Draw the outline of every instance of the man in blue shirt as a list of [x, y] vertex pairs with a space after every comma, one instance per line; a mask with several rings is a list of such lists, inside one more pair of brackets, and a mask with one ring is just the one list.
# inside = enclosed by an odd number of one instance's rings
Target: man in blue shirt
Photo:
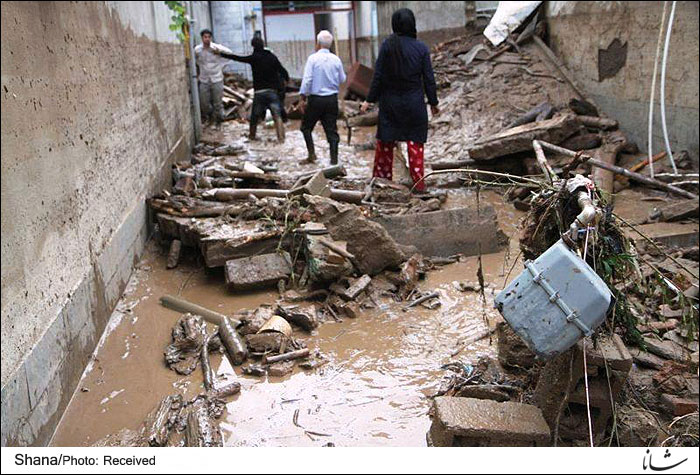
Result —
[[338, 145], [340, 140], [337, 130], [338, 106], [338, 93], [340, 84], [347, 80], [340, 58], [329, 51], [333, 41], [333, 36], [328, 30], [322, 30], [317, 36], [316, 52], [310, 55], [305, 66], [300, 92], [304, 114], [301, 128], [307, 147], [309, 162], [314, 162], [316, 158], [312, 134], [312, 130], [320, 119], [329, 144], [331, 164], [337, 164], [338, 158]]

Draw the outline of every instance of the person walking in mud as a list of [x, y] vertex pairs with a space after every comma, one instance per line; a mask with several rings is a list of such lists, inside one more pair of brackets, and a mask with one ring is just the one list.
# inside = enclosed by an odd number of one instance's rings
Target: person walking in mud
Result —
[[368, 96], [361, 106], [361, 111], [366, 112], [370, 103], [379, 103], [379, 118], [376, 136], [376, 144], [373, 177], [392, 179], [393, 151], [397, 141], [407, 141], [410, 174], [417, 191], [425, 191], [425, 185], [423, 181], [424, 163], [424, 145], [427, 140], [428, 118], [424, 97], [426, 94], [433, 116], [439, 113], [435, 81], [428, 47], [416, 39], [416, 24], [413, 12], [406, 8], [401, 8], [392, 14], [392, 26], [393, 34], [382, 43], [375, 66], [375, 70]]
[[305, 66], [300, 90], [301, 102], [301, 109], [304, 114], [301, 127], [308, 153], [307, 162], [316, 162], [316, 157], [312, 133], [313, 129], [318, 121], [321, 121], [330, 148], [330, 163], [334, 165], [338, 163], [338, 146], [340, 139], [337, 129], [337, 121], [339, 112], [338, 103], [338, 94], [340, 85], [346, 80], [346, 75], [339, 57], [329, 51], [333, 41], [333, 36], [329, 31], [323, 30], [317, 34], [316, 52], [310, 55]]
[[200, 32], [202, 44], [196, 46], [194, 52], [198, 69], [199, 91], [202, 119], [205, 124], [211, 124], [212, 118], [218, 130], [223, 119], [223, 67], [227, 61], [221, 57], [219, 53], [232, 53], [229, 49], [212, 41], [212, 32], [206, 28]]
[[250, 42], [254, 52], [250, 55], [244, 56], [223, 52], [219, 53], [222, 57], [251, 65], [253, 77], [254, 96], [249, 123], [249, 137], [251, 141], [256, 139], [257, 123], [265, 118], [266, 111], [269, 109], [274, 120], [278, 141], [283, 143], [286, 135], [282, 118], [282, 109], [284, 105], [280, 103], [279, 91], [281, 86], [281, 80], [289, 81], [289, 75], [287, 71], [282, 65], [276, 55], [266, 48], [263, 39], [256, 35]]

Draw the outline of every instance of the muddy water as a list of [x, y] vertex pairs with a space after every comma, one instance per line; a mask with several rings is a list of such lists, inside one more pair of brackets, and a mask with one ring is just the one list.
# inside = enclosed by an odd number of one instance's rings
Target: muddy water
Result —
[[[442, 305], [434, 310], [415, 308], [404, 312], [401, 305], [387, 300], [355, 319], [325, 323], [311, 335], [299, 331], [295, 336], [304, 339], [312, 350], [318, 349], [328, 362], [311, 372], [298, 369], [288, 377], [261, 379], [242, 375], [239, 368], [233, 368], [219, 355], [213, 355], [212, 364], [220, 378], [240, 380], [242, 393], [229, 402], [221, 424], [226, 445], [283, 446], [321, 445], [331, 442], [340, 446], [398, 445], [403, 446], [425, 446], [430, 400], [444, 374], [440, 366], [451, 361], [475, 362], [482, 355], [495, 355], [495, 338], [471, 342], [472, 337], [493, 325], [498, 316], [491, 308], [493, 294], [502, 287], [518, 249], [513, 239], [505, 252], [483, 256], [484, 276], [490, 287], [485, 305], [477, 293], [463, 293], [456, 289], [456, 281], [477, 281], [478, 257], [471, 257], [429, 273], [428, 278], [420, 283], [421, 290], [440, 292]], [[85, 446], [124, 428], [137, 429], [147, 415], [165, 395], [179, 393], [191, 398], [203, 390], [201, 370], [183, 378], [164, 366], [163, 351], [170, 341], [171, 330], [180, 315], [159, 305], [158, 298], [165, 294], [174, 294], [226, 314], [276, 301], [277, 292], [233, 294], [226, 289], [222, 271], [205, 271], [191, 254], [175, 270], [165, 271], [166, 254], [152, 243], [137, 267], [51, 442], [57, 446]], [[480, 194], [483, 204], [492, 204], [498, 213], [500, 227], [513, 237], [521, 213], [503, 204], [501, 196], [485, 190]], [[350, 155], [349, 175], [366, 178], [372, 151], [356, 153], [341, 146], [341, 160]], [[476, 196], [472, 190], [449, 191], [448, 208], [474, 204]], [[287, 146], [294, 147], [297, 158], [304, 141], [298, 131], [288, 134]], [[281, 170], [315, 169], [294, 161], [279, 160]], [[265, 130], [261, 147], [279, 151]], [[228, 136], [237, 133], [232, 125], [220, 133]], [[510, 279], [521, 270], [515, 266]]]

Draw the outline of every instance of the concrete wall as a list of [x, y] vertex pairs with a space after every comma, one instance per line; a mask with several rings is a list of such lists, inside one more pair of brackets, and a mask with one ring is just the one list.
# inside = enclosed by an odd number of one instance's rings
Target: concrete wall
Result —
[[192, 140], [192, 120], [183, 47], [168, 28], [171, 14], [162, 2], [3, 2], [1, 18], [2, 34], [1, 144], [2, 230], [2, 445], [43, 445], [48, 442], [148, 236], [145, 197], [169, 183], [170, 161], [187, 158]]
[[[249, 54], [252, 50], [250, 42], [256, 30], [263, 30], [261, 15], [261, 1], [211, 1], [211, 15], [213, 27], [214, 41], [226, 46], [238, 54]], [[252, 73], [249, 65], [231, 61], [226, 66], [224, 70], [241, 74], [251, 79]]]
[[413, 11], [416, 18], [416, 25], [419, 39], [430, 46], [455, 36], [463, 32], [467, 20], [466, 11], [466, 2], [462, 1], [377, 1], [377, 19], [380, 42], [391, 34], [391, 17], [394, 11], [403, 7], [409, 8]]
[[194, 36], [195, 44], [201, 44], [201, 38], [200, 33], [202, 29], [210, 29], [213, 33], [213, 25], [210, 12], [210, 2], [206, 1], [192, 1], [193, 16], [195, 20], [194, 29]]
[[[547, 2], [546, 10], [551, 47], [560, 56], [589, 95], [606, 113], [620, 121], [622, 128], [643, 150], [647, 150], [647, 128], [650, 91], [663, 6], [662, 2], [555, 2]], [[698, 2], [677, 2], [670, 45], [666, 82], [666, 113], [671, 145], [674, 150], [688, 150], [697, 164], [698, 157], [698, 69]], [[656, 99], [653, 142], [654, 153], [664, 150], [660, 119], [659, 94], [657, 88]], [[608, 68], [609, 77], [601, 77], [599, 58], [605, 59], [605, 53], [616, 38], [620, 49], [611, 57], [613, 69]], [[626, 60], [622, 50], [626, 44]]]

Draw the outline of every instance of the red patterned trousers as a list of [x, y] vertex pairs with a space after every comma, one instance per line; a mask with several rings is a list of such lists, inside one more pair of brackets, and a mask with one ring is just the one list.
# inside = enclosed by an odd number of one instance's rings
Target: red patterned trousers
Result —
[[[373, 177], [384, 178], [390, 180], [392, 179], [393, 153], [395, 142], [383, 142], [377, 139], [376, 144]], [[415, 188], [418, 191], [425, 191], [425, 184], [422, 180], [424, 173], [424, 144], [416, 142], [408, 141], [408, 153], [410, 173], [414, 183], [418, 183]]]

